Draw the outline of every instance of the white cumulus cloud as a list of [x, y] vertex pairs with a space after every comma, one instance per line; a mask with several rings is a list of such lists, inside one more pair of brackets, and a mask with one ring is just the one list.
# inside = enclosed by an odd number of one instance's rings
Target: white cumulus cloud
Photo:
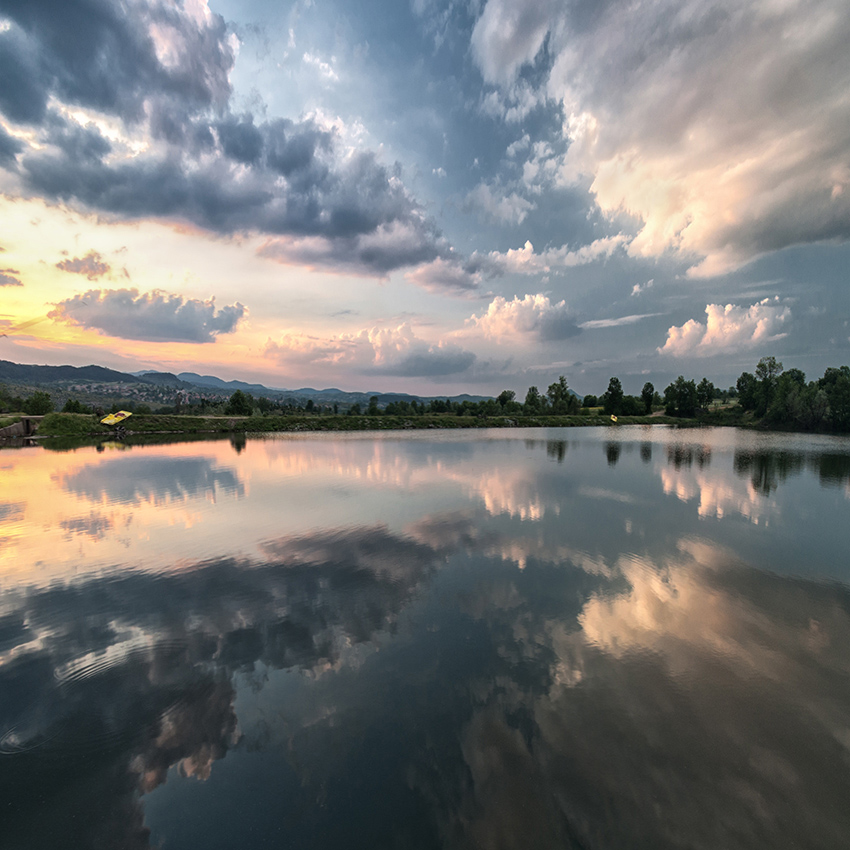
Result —
[[546, 294], [527, 294], [522, 298], [516, 296], [510, 301], [499, 295], [490, 304], [486, 312], [478, 317], [474, 315], [467, 320], [467, 328], [482, 331], [485, 336], [498, 339], [514, 339], [518, 336], [533, 336], [543, 341], [566, 339], [579, 333], [579, 329], [565, 302], [552, 303]]
[[740, 350], [779, 340], [788, 334], [782, 330], [791, 317], [790, 307], [778, 305], [777, 299], [765, 299], [749, 307], [712, 304], [706, 305], [705, 311], [707, 318], [705, 323], [692, 319], [681, 326], [670, 326], [665, 345], [657, 350], [661, 353], [677, 355], [705, 356]]

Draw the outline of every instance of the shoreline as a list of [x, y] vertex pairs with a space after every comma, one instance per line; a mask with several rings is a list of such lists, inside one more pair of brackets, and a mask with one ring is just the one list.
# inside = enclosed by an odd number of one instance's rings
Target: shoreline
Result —
[[118, 435], [133, 436], [176, 434], [241, 434], [287, 432], [332, 432], [406, 430], [431, 430], [501, 428], [594, 427], [625, 425], [671, 425], [690, 427], [700, 424], [695, 420], [683, 420], [665, 416], [619, 417], [617, 423], [602, 415], [580, 416], [522, 416], [462, 417], [441, 414], [417, 416], [373, 416], [363, 415], [208, 417], [151, 414], [135, 416], [121, 429], [106, 428], [94, 417], [83, 414], [52, 413], [44, 417], [32, 438], [42, 440], [58, 437], [99, 438]]

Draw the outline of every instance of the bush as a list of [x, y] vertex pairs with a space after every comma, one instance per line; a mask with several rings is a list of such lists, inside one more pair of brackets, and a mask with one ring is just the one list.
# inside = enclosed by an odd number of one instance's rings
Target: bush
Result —
[[38, 434], [42, 436], [66, 436], [81, 437], [88, 436], [96, 430], [96, 420], [90, 415], [59, 413], [50, 413], [39, 423]]

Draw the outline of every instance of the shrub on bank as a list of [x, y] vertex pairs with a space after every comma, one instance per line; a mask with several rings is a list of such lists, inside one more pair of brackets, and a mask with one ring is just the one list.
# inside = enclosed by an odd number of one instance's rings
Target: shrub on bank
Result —
[[97, 432], [101, 428], [96, 417], [91, 415], [70, 413], [49, 413], [40, 421], [37, 431], [38, 436], [52, 436], [85, 437]]

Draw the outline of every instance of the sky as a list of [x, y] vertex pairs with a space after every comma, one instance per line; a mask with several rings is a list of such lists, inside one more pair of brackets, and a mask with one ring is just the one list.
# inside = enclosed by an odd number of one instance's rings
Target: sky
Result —
[[680, 374], [726, 386], [768, 354], [816, 379], [826, 367], [850, 363], [850, 16], [846, 0], [296, 0], [0, 0], [0, 346], [0, 359], [39, 364], [103, 365], [123, 370], [191, 371], [285, 388], [308, 387], [431, 395], [545, 388], [562, 374], [578, 394], [602, 393], [613, 375], [633, 394], [650, 380], [659, 390]]

